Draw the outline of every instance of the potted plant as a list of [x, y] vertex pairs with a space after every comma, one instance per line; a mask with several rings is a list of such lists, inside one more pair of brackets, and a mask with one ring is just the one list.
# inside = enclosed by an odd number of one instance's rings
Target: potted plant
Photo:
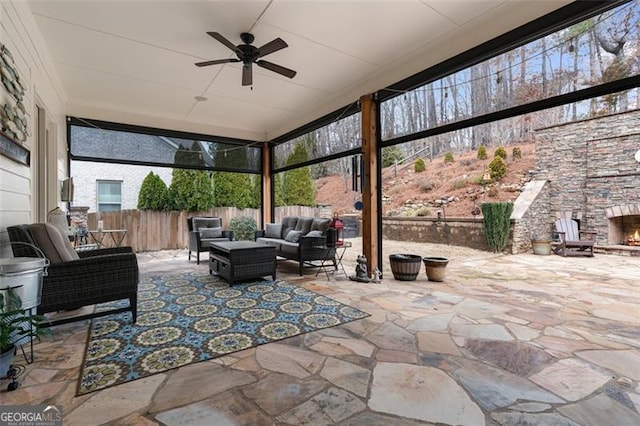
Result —
[[39, 315], [32, 315], [29, 311], [22, 308], [22, 301], [11, 286], [0, 290], [0, 377], [6, 376], [11, 364], [15, 351], [15, 343], [27, 337], [31, 338], [46, 335], [51, 335], [51, 330], [40, 325], [45, 318]]

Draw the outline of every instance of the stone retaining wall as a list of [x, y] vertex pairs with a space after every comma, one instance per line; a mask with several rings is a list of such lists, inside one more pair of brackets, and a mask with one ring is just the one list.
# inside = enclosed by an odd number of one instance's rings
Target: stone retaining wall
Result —
[[383, 238], [412, 242], [424, 242], [468, 247], [480, 250], [491, 251], [483, 231], [483, 220], [470, 218], [449, 218], [443, 219], [415, 217], [411, 218], [391, 217], [382, 218]]

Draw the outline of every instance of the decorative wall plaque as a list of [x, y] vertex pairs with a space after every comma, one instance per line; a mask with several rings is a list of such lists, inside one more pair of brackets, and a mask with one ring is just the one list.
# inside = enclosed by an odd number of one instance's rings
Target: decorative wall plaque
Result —
[[1, 132], [0, 133], [0, 154], [15, 161], [23, 164], [29, 166], [30, 164], [30, 151], [22, 145], [18, 143], [8, 136]]

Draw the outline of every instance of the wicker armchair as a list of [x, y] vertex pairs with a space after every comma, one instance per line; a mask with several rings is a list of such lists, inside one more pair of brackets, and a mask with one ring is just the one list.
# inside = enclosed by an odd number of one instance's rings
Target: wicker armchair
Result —
[[129, 299], [129, 306], [56, 320], [44, 325], [55, 325], [127, 311], [131, 311], [134, 324], [137, 317], [137, 290], [139, 279], [137, 258], [130, 247], [112, 248], [84, 251], [77, 254], [56, 228], [49, 224], [38, 223], [34, 224], [11, 226], [7, 228], [14, 256], [19, 257], [40, 257], [39, 253], [28, 244], [38, 247], [51, 262], [43, 281], [41, 303], [37, 309], [39, 315], [62, 310], [73, 310], [84, 306], [124, 299]]
[[200, 261], [200, 252], [209, 251], [209, 243], [219, 241], [233, 241], [233, 230], [222, 230], [222, 219], [217, 217], [187, 217], [189, 249], [189, 262], [194, 252], [198, 265]]

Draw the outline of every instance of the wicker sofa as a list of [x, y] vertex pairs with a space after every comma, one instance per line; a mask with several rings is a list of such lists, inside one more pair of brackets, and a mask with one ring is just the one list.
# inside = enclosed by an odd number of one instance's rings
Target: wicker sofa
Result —
[[276, 255], [283, 258], [297, 261], [299, 265], [299, 274], [303, 276], [303, 267], [308, 266], [318, 266], [312, 261], [332, 260], [335, 268], [335, 230], [329, 227], [332, 219], [326, 218], [317, 218], [297, 216], [284, 216], [279, 224], [272, 223], [266, 224], [265, 229], [256, 231], [256, 242], [276, 246]]
[[[139, 270], [136, 256], [130, 247], [109, 248], [75, 252], [66, 237], [62, 235], [56, 227], [48, 223], [37, 223], [12, 226], [7, 228], [14, 257], [46, 257], [51, 262], [43, 279], [40, 305], [36, 308], [39, 315], [64, 310], [74, 310], [84, 306], [124, 299], [129, 299], [129, 306], [116, 308], [52, 321], [44, 325], [56, 325], [120, 312], [131, 311], [134, 324], [137, 317], [137, 293], [139, 278]], [[41, 252], [37, 251], [33, 246], [37, 247]]]

